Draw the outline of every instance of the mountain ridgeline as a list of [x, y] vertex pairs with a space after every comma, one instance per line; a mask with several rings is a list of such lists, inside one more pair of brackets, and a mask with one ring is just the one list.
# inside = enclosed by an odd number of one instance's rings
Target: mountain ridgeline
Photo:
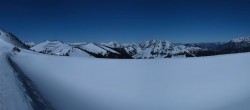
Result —
[[137, 43], [119, 43], [115, 42], [103, 43], [64, 43], [60, 41], [47, 41], [36, 45], [30, 48], [30, 50], [41, 53], [53, 55], [66, 56], [94, 57], [99, 58], [108, 58], [131, 59], [144, 59], [165, 58], [169, 58], [192, 57], [196, 57], [207, 56], [236, 53], [250, 52], [250, 37], [241, 37], [243, 38], [234, 39], [228, 42], [203, 43], [188, 43], [184, 44], [176, 43], [170, 43], [169, 41], [155, 40], [151, 40], [136, 44]]
[[15, 36], [13, 34], [3, 31], [5, 30], [0, 29], [0, 39], [6, 42], [7, 43], [12, 44], [14, 46], [21, 47], [19, 48], [29, 49], [30, 47], [24, 43]]
[[61, 41], [53, 40], [55, 41], [47, 41], [37, 44], [31, 43], [25, 43], [18, 39], [17, 37], [10, 33], [0, 30], [0, 39], [14, 46], [40, 53], [51, 55], [62, 56], [82, 57], [91, 58], [106, 58], [129, 59], [143, 59], [166, 58], [177, 58], [209, 56], [215, 55], [228, 54], [235, 53], [250, 52], [250, 37], [243, 37], [231, 40], [232, 41], [226, 42], [204, 43], [172, 43], [168, 41], [158, 40], [151, 40], [140, 43], [119, 43], [115, 42], [103, 43], [88, 43], [84, 42], [78, 43], [65, 43]]

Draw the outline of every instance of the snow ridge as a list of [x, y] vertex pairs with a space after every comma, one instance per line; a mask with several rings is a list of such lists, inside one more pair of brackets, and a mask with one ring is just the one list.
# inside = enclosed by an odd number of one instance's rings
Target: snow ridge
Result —
[[42, 43], [36, 45], [31, 48], [30, 49], [37, 52], [48, 54], [62, 56], [66, 56], [83, 57], [88, 57], [86, 58], [92, 57], [92, 56], [85, 52], [80, 50], [81, 49], [75, 48], [74, 48], [68, 44], [64, 43], [60, 41], [46, 41]]
[[20, 40], [15, 36], [13, 34], [3, 31], [5, 30], [0, 29], [0, 39], [14, 46], [16, 46], [21, 48], [28, 49], [28, 46]]

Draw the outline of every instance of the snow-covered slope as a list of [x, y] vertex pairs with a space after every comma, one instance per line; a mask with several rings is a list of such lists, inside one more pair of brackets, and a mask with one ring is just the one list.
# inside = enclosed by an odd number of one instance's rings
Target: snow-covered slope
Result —
[[31, 48], [31, 50], [33, 50], [37, 52], [49, 54], [63, 56], [67, 56], [84, 57], [93, 57], [87, 53], [86, 52], [81, 50], [77, 48], [73, 48], [73, 47], [69, 45], [59, 41], [47, 41], [36, 45]]
[[26, 99], [24, 95], [23, 90], [20, 86], [20, 85], [11, 66], [9, 64], [7, 60], [7, 56], [8, 56], [12, 48], [14, 47], [13, 42], [9, 41], [10, 39], [5, 35], [7, 34], [2, 32], [4, 31], [0, 31], [1, 32], [0, 39], [0, 110], [32, 110], [31, 107], [31, 106]]
[[108, 53], [121, 54], [117, 52], [118, 51], [112, 50], [112, 49], [102, 45], [98, 45], [91, 43], [88, 44], [79, 46], [81, 47], [80, 48], [87, 51], [92, 53], [104, 55], [104, 56], [110, 54]]
[[26, 43], [24, 43], [12, 34], [7, 32], [5, 32], [5, 31], [0, 29], [0, 39], [5, 42], [18, 47], [27, 49], [28, 47], [28, 46], [24, 44]]
[[26, 45], [30, 48], [36, 45], [34, 42], [25, 42]]
[[100, 45], [98, 45], [100, 48], [105, 49], [105, 50], [116, 54], [121, 54], [116, 51], [108, 47]]
[[100, 43], [100, 45], [109, 46], [107, 47], [116, 48], [120, 48], [124, 47], [124, 45], [117, 42], [111, 41], [112, 42], [104, 43]]
[[225, 55], [210, 57], [191, 58], [181, 59], [166, 59], [144, 60], [121, 60], [99, 59], [74, 58], [66, 57], [60, 57], [44, 55], [37, 55], [22, 53], [17, 56], [13, 57], [15, 61], [36, 84], [41, 91], [53, 104], [57, 109], [64, 110], [74, 109], [101, 110], [249, 110], [250, 94], [249, 65], [250, 53]]
[[105, 58], [132, 58], [127, 54], [121, 53], [107, 46], [98, 44], [90, 43], [64, 43], [60, 41], [47, 41], [36, 45], [31, 48], [30, 49], [37, 52], [42, 53], [53, 55], [68, 56], [80, 56], [87, 57], [92, 56], [90, 57]]
[[0, 85], [0, 110], [32, 110], [31, 107], [31, 106], [26, 99], [25, 100], [24, 94], [21, 88], [13, 70], [12, 69], [9, 65], [6, 58], [6, 53], [1, 50], [4, 48], [0, 48]]
[[79, 46], [89, 44], [85, 42], [79, 42], [77, 43], [67, 43], [70, 45], [76, 47], [74, 46]]
[[125, 58], [133, 58], [130, 56], [126, 53], [120, 53], [123, 52], [118, 49], [119, 51], [119, 53], [116, 49], [109, 47], [105, 45], [99, 44], [89, 43], [85, 45], [81, 45], [75, 46], [78, 48], [89, 53], [90, 54], [98, 58], [122, 58], [120, 59]]
[[126, 53], [130, 55], [131, 56], [133, 56], [138, 53], [141, 52], [141, 46], [140, 48], [139, 44], [133, 43], [121, 43], [115, 42], [111, 41], [113, 42], [104, 43], [100, 43], [100, 45], [101, 45], [115, 49], [124, 49]]
[[89, 52], [91, 52], [97, 54], [106, 55], [107, 54], [107, 50], [103, 49], [96, 45], [92, 43], [91, 43], [84, 45], [80, 46], [80, 48], [85, 50]]
[[0, 46], [2, 49], [8, 47], [13, 47], [15, 46], [7, 42], [0, 38]]

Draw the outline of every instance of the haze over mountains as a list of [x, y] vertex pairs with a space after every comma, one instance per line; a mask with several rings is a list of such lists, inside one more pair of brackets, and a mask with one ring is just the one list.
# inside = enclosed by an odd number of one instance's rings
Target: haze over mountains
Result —
[[[161, 58], [165, 58], [188, 57], [195, 57], [215, 55], [235, 53], [246, 52], [250, 52], [250, 37], [244, 37], [233, 39], [227, 42], [203, 43], [172, 43], [168, 41], [162, 40], [150, 40], [140, 43], [120, 43], [116, 42], [100, 43], [88, 43], [84, 42], [78, 43], [65, 43], [61, 41], [57, 40], [51, 41], [46, 41], [38, 44], [30, 43], [25, 43], [20, 40], [12, 34], [2, 30], [0, 31], [1, 39], [5, 40], [10, 43], [14, 44], [15, 46], [23, 48], [32, 50], [32, 51], [51, 55], [64, 56], [82, 57], [95, 58], [93, 57], [100, 58], [108, 58], [133, 59], [131, 58], [138, 59]], [[2, 37], [6, 35], [8, 37]]]

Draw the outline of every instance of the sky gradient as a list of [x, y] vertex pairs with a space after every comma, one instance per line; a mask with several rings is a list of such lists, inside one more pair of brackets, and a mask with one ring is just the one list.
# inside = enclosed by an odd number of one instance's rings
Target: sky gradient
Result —
[[0, 13], [0, 28], [12, 33], [24, 41], [33, 41], [37, 43], [47, 40], [59, 40], [67, 42], [106, 42], [110, 41], [127, 42], [141, 42], [145, 40], [155, 39], [168, 40], [171, 42], [178, 42], [182, 43], [187, 42], [202, 42], [227, 41], [233, 38], [250, 35], [250, 0], [1, 0]]

